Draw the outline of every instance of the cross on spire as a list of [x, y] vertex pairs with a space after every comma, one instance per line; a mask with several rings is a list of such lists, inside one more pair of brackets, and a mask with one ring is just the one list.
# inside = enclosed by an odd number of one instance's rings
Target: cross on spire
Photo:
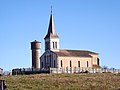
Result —
[[51, 15], [52, 13], [52, 4], [51, 6]]

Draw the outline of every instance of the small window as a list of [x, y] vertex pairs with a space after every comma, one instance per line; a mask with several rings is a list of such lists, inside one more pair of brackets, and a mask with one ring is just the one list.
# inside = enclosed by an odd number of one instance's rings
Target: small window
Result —
[[52, 42], [53, 44], [53, 49], [57, 49], [57, 42]]
[[51, 68], [51, 55], [49, 55], [50, 65]]
[[54, 69], [55, 67], [55, 59], [54, 61]]
[[70, 67], [72, 67], [72, 64], [70, 60]]
[[57, 42], [55, 42], [55, 47], [57, 50]]
[[44, 66], [46, 69], [46, 62], [47, 64], [46, 58], [46, 54], [44, 57]]
[[54, 41], [53, 43], [53, 48], [55, 48]]
[[62, 66], [62, 59], [61, 61], [61, 68]]
[[78, 67], [80, 67], [80, 61], [78, 61]]
[[99, 58], [97, 58], [97, 64], [99, 67]]
[[87, 67], [89, 67], [89, 64], [87, 60]]
[[42, 66], [43, 69], [43, 61], [41, 66]]

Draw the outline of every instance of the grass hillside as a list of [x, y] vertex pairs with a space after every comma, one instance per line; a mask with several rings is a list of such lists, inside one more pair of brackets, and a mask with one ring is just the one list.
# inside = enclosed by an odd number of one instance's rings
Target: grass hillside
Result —
[[115, 74], [107, 73], [104, 73], [100, 74], [42, 74], [30, 75], [26, 75], [10, 76], [2, 76], [2, 79], [6, 80], [6, 85], [7, 83], [8, 90], [116, 90], [120, 89], [120, 74], [116, 74], [115, 76]]

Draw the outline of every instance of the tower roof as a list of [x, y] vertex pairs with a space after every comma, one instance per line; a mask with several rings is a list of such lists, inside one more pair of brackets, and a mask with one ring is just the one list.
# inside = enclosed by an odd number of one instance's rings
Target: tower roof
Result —
[[44, 39], [49, 38], [59, 38], [56, 32], [54, 22], [52, 14], [52, 12], [51, 12], [49, 24], [48, 30], [47, 34]]

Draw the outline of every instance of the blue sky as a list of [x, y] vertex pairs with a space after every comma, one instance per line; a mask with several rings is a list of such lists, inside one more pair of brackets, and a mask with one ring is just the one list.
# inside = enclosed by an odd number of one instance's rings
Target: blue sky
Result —
[[5, 70], [10, 70], [14, 68], [31, 67], [31, 57], [30, 42], [36, 39], [42, 42], [41, 55], [44, 51], [44, 38], [47, 32], [50, 14], [51, 4], [53, 7], [53, 14], [56, 30], [60, 38], [60, 48], [65, 49], [73, 49], [88, 50], [92, 51], [97, 52], [99, 53], [100, 61], [101, 66], [107, 66], [111, 68], [112, 67], [120, 69], [120, 15], [120, 0], [0, 0], [0, 54], [0, 67], [4, 69]]

